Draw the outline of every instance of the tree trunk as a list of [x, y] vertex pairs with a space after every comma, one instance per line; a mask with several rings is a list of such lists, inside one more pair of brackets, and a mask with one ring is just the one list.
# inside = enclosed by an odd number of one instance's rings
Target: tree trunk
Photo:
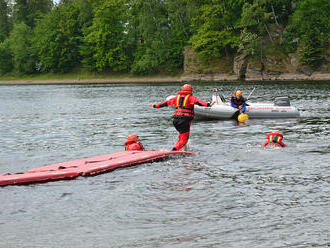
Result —
[[270, 33], [266, 24], [264, 22], [264, 26], [267, 32], [272, 43], [274, 43]]
[[272, 10], [276, 25], [279, 27], [280, 27], [279, 23], [278, 23], [276, 15], [274, 9], [273, 4], [271, 4], [271, 6]]

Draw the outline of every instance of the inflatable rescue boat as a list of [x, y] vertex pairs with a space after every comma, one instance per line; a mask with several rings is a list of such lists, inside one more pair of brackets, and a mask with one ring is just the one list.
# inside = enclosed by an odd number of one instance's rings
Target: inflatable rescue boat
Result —
[[[276, 97], [273, 103], [254, 103], [249, 101], [247, 102], [246, 111], [250, 119], [261, 118], [299, 118], [300, 114], [297, 108], [291, 105], [288, 97]], [[212, 100], [216, 103], [211, 107], [203, 107], [196, 105], [194, 107], [195, 116], [198, 118], [217, 119], [236, 119], [239, 114], [239, 110], [235, 108], [231, 107], [230, 102], [227, 102], [224, 97], [221, 93], [216, 92], [212, 96]], [[170, 96], [166, 99], [169, 99], [175, 96]]]

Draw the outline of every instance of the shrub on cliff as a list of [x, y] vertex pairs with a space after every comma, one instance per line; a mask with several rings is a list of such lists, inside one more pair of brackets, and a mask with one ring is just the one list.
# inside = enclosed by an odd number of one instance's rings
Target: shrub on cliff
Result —
[[330, 26], [330, 0], [304, 0], [298, 3], [296, 10], [293, 14], [291, 20], [291, 26], [287, 26], [289, 27], [291, 32], [295, 32], [298, 39], [298, 49], [300, 56], [300, 64], [310, 66], [314, 68], [318, 67], [324, 59], [324, 52], [326, 47], [326, 43], [329, 38]]

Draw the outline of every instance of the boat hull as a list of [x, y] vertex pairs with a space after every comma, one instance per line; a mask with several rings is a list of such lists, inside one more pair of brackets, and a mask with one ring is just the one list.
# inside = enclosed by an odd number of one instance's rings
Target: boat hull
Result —
[[[297, 108], [293, 106], [291, 106], [287, 97], [280, 97], [275, 99], [275, 103], [277, 99], [282, 100], [286, 100], [285, 106], [277, 105], [274, 103], [254, 103], [249, 101], [246, 109], [246, 113], [249, 117], [249, 119], [265, 119], [288, 118], [297, 118], [301, 116]], [[195, 116], [200, 119], [218, 119], [222, 120], [231, 119], [236, 119], [239, 114], [239, 110], [230, 106], [230, 103], [226, 102], [223, 96], [222, 98], [218, 95], [212, 95], [212, 100], [216, 103], [211, 107], [202, 107], [196, 104], [194, 107]], [[175, 96], [173, 95], [166, 98], [168, 100]]]
[[[292, 106], [278, 106], [271, 104], [248, 103], [250, 104], [246, 108], [246, 113], [250, 116], [248, 117], [253, 119], [260, 118], [298, 118], [300, 115], [298, 109]], [[195, 105], [195, 113], [196, 117], [202, 118], [217, 119], [231, 119], [238, 115], [238, 110], [226, 104], [216, 104], [211, 107], [206, 108]]]

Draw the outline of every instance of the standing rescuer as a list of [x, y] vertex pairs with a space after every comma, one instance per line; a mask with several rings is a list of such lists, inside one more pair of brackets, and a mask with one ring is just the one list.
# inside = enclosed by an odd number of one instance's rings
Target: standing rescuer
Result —
[[144, 149], [142, 144], [140, 140], [138, 135], [136, 134], [130, 134], [127, 138], [126, 142], [125, 143], [125, 150], [128, 151], [143, 151]]
[[181, 91], [178, 92], [178, 96], [172, 98], [163, 102], [156, 104], [150, 103], [149, 105], [154, 108], [158, 108], [167, 107], [173, 105], [175, 106], [175, 111], [172, 116], [173, 118], [173, 124], [176, 129], [179, 133], [178, 141], [172, 150], [178, 151], [184, 147], [187, 143], [189, 138], [191, 122], [194, 117], [194, 105], [196, 104], [200, 106], [207, 107], [213, 106], [214, 102], [205, 102], [192, 95], [193, 89], [190, 84], [186, 84], [182, 86]]

